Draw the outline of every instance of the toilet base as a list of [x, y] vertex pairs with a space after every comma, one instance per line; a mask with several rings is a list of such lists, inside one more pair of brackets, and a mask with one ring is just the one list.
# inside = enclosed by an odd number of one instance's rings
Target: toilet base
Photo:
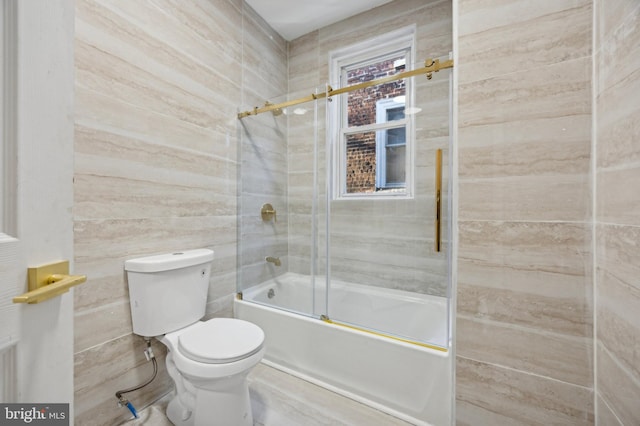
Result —
[[[175, 365], [172, 352], [168, 352], [166, 362], [168, 372], [175, 384], [176, 394], [169, 403], [166, 412], [169, 419], [175, 426], [253, 426], [253, 421], [247, 377], [251, 369], [225, 377], [214, 379], [204, 379], [193, 377], [188, 377], [180, 373]], [[262, 351], [255, 358], [261, 359]]]
[[168, 419], [176, 426], [194, 426], [194, 418], [191, 411], [185, 409], [176, 396], [169, 403], [166, 410], [166, 414]]
[[231, 389], [227, 388], [224, 393], [202, 389], [197, 390], [196, 397], [195, 410], [190, 412], [180, 401], [178, 394], [168, 404], [166, 412], [168, 418], [175, 426], [253, 426], [253, 420], [249, 392], [246, 380], [243, 380]]
[[257, 352], [250, 354], [245, 358], [228, 363], [216, 364], [201, 363], [187, 358], [179, 351], [179, 332], [163, 336], [160, 340], [168, 349], [166, 360], [167, 372], [173, 380], [175, 387], [175, 395], [170, 402], [166, 411], [168, 419], [176, 426], [253, 426], [253, 419], [247, 378], [250, 372], [260, 361], [264, 354], [265, 349], [262, 345]]

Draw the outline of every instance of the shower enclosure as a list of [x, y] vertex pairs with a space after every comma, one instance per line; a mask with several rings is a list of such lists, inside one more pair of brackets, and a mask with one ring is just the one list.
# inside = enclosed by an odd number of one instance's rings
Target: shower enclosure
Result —
[[[235, 315], [257, 322], [265, 329], [267, 341], [267, 362], [418, 424], [446, 424], [450, 422], [450, 276], [449, 165], [451, 113], [451, 69], [399, 79], [398, 74], [430, 65], [423, 62], [409, 67], [393, 57], [384, 57], [375, 66], [359, 64], [346, 70], [344, 88], [319, 87], [310, 95], [300, 97], [298, 92], [270, 100], [264, 107], [248, 109], [239, 121], [241, 170], [240, 174], [239, 275]], [[316, 327], [320, 325], [349, 332], [337, 335]], [[369, 382], [376, 374], [382, 380], [379, 386]], [[397, 395], [408, 389], [404, 400]], [[388, 383], [397, 381], [398, 389]]]

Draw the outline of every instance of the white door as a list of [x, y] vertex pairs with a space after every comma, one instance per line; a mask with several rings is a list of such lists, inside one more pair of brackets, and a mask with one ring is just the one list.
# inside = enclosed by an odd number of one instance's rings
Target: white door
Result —
[[[0, 172], [2, 207], [0, 230], [0, 274], [16, 277], [20, 294], [26, 290], [26, 271], [28, 267], [64, 260], [73, 261], [73, 95], [74, 79], [73, 68], [74, 0], [2, 0], [2, 98], [2, 150]], [[72, 291], [59, 297], [37, 304], [16, 306], [19, 332], [10, 329], [10, 322], [0, 321], [0, 340], [3, 335], [6, 347], [17, 339], [13, 368], [14, 380], [2, 368], [3, 380], [9, 389], [5, 402], [46, 403], [73, 403], [73, 295]], [[0, 307], [12, 306], [6, 300], [19, 294], [7, 294], [6, 284], [0, 284]]]
[[[11, 302], [12, 294], [19, 290], [16, 268], [16, 260], [18, 251], [17, 240], [6, 234], [6, 229], [3, 198], [5, 190], [4, 185], [6, 172], [4, 163], [5, 151], [5, 143], [0, 153], [0, 402], [14, 400], [16, 390], [13, 363], [15, 356], [15, 346], [19, 338], [19, 311]], [[0, 10], [0, 47], [4, 46], [5, 41], [4, 6]], [[0, 135], [4, 135], [5, 121], [2, 107], [0, 107]], [[3, 59], [0, 65], [0, 82], [4, 82], [4, 58], [0, 55]], [[5, 100], [4, 85], [0, 85], [0, 99]]]

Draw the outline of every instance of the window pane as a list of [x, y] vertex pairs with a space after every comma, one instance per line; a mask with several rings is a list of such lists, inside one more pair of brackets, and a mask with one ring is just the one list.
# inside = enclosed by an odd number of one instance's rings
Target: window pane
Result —
[[404, 105], [393, 108], [387, 108], [386, 113], [386, 121], [389, 121], [400, 120], [406, 117], [404, 112], [405, 108]]
[[403, 146], [392, 146], [386, 148], [386, 183], [387, 187], [404, 187], [406, 179], [405, 174], [406, 146], [402, 145]]
[[[387, 83], [349, 92], [347, 100], [348, 115], [347, 120], [347, 127], [366, 125], [376, 123], [376, 102], [382, 99], [389, 99], [399, 98], [399, 103], [404, 103], [404, 97], [406, 92], [405, 83], [405, 79]], [[376, 62], [354, 69], [347, 71], [347, 84], [352, 85], [388, 76], [394, 75], [400, 72], [404, 71], [404, 65], [395, 67], [394, 62], [404, 59], [404, 54], [396, 57]], [[400, 117], [397, 113], [391, 117], [387, 117], [388, 121], [401, 119], [404, 118], [404, 111]]]
[[346, 136], [346, 193], [367, 193], [374, 192], [376, 188], [376, 132], [365, 132], [363, 133], [351, 134]]
[[406, 141], [406, 130], [405, 126], [400, 128], [396, 128], [387, 130], [387, 134], [386, 145], [387, 147], [392, 146], [401, 145], [405, 145]]

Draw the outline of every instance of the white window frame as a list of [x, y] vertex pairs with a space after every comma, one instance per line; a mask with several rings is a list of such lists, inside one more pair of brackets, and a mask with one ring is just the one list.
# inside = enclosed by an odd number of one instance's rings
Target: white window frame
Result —
[[[333, 99], [327, 117], [328, 123], [327, 146], [332, 155], [328, 157], [328, 166], [331, 171], [331, 198], [335, 200], [357, 199], [413, 198], [415, 184], [414, 179], [415, 135], [412, 116], [406, 115], [404, 119], [355, 127], [348, 127], [347, 108], [347, 96], [340, 96], [339, 99]], [[376, 141], [380, 131], [392, 127], [400, 127], [404, 125], [406, 129], [406, 146], [405, 185], [400, 187], [400, 191], [380, 191], [369, 193], [346, 193], [346, 137], [352, 134], [376, 131]], [[399, 52], [406, 51], [406, 59], [405, 70], [410, 71], [415, 57], [416, 35], [416, 26], [413, 25], [349, 46], [329, 52], [330, 74], [330, 86], [334, 89], [346, 86], [345, 70], [357, 68], [363, 63], [379, 60], [395, 55]], [[414, 85], [409, 77], [405, 82], [405, 105], [411, 105], [414, 98]], [[376, 184], [378, 187], [378, 173], [376, 173]]]

